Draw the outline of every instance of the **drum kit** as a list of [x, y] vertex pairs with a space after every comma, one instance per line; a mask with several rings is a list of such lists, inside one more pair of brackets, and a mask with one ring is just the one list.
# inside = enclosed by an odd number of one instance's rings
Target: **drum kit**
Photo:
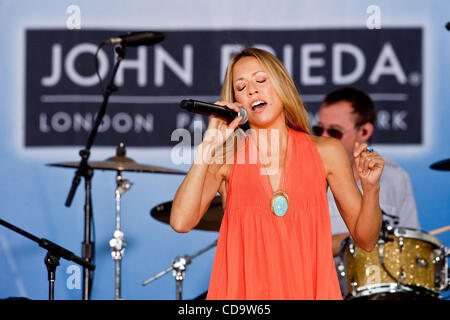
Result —
[[[419, 300], [440, 299], [443, 292], [449, 289], [450, 285], [449, 270], [446, 258], [450, 255], [450, 248], [445, 247], [443, 243], [434, 236], [450, 230], [450, 226], [443, 227], [429, 232], [408, 228], [392, 227], [388, 222], [384, 220], [378, 242], [372, 252], [367, 252], [358, 247], [350, 237], [343, 242], [339, 255], [340, 260], [337, 266], [338, 276], [345, 282], [344, 298], [350, 300], [356, 299], [379, 300], [397, 300], [410, 299]], [[450, 158], [432, 164], [430, 168], [435, 170], [450, 171]]]
[[442, 242], [429, 233], [418, 230], [406, 228], [395, 228], [385, 223], [377, 244], [370, 253], [358, 248], [351, 238], [347, 238], [340, 253], [341, 260], [338, 266], [338, 275], [346, 281], [346, 299], [390, 300], [412, 299], [440, 299], [439, 295], [448, 289], [449, 283], [449, 278], [447, 260], [450, 250], [444, 246]]
[[[347, 238], [344, 242], [339, 253], [340, 261], [337, 266], [338, 276], [346, 282], [345, 299], [395, 300], [406, 299], [440, 299], [443, 292], [449, 289], [450, 283], [447, 258], [450, 254], [450, 249], [434, 236], [450, 230], [450, 226], [437, 229], [428, 233], [418, 230], [406, 228], [393, 227], [384, 221], [377, 245], [371, 252], [367, 252], [357, 246], [351, 238]], [[121, 196], [131, 188], [132, 183], [122, 176], [123, 171], [174, 174], [186, 174], [185, 172], [156, 166], [140, 164], [126, 156], [125, 146], [122, 142], [117, 148], [116, 155], [103, 161], [91, 161], [87, 163], [91, 169], [116, 171], [116, 188], [115, 192], [116, 208], [116, 228], [110, 241], [111, 254], [115, 264], [115, 299], [121, 299], [121, 263], [126, 245], [124, 233], [121, 229], [120, 216]], [[171, 265], [166, 269], [147, 279], [141, 284], [144, 286], [171, 271], [176, 281], [176, 300], [182, 300], [182, 282], [185, 278], [187, 265], [191, 263], [194, 258], [216, 246], [217, 240], [194, 254], [174, 258]], [[221, 199], [218, 195], [212, 202], [209, 208], [195, 229], [209, 231], [219, 231], [223, 215], [223, 208]], [[150, 212], [151, 217], [165, 224], [169, 224], [172, 201], [158, 204]], [[430, 168], [437, 170], [450, 171], [450, 159], [433, 163]], [[71, 168], [78, 168], [79, 162], [50, 163], [49, 166]]]

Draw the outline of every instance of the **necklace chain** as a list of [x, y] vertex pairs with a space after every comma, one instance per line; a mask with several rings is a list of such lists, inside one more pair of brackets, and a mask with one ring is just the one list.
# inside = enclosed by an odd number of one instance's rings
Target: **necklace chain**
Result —
[[[286, 145], [286, 149], [283, 168], [280, 178], [278, 189], [274, 190], [270, 179], [266, 169], [260, 161], [261, 166], [263, 167], [267, 176], [269, 184], [271, 188], [272, 193], [271, 202], [271, 209], [274, 214], [281, 217], [284, 216], [288, 208], [289, 198], [286, 192], [284, 191], [285, 187], [286, 168], [287, 158], [288, 153], [287, 152], [289, 140], [289, 132], [288, 135], [288, 141]], [[258, 159], [260, 159], [259, 155], [259, 151], [257, 147], [258, 155]], [[264, 189], [264, 184], [262, 183]]]

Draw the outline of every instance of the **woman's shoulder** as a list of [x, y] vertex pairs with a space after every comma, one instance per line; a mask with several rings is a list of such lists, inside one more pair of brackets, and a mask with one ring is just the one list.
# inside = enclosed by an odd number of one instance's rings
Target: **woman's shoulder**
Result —
[[316, 147], [318, 152], [327, 171], [328, 171], [328, 168], [332, 167], [333, 163], [340, 162], [339, 159], [343, 157], [345, 161], [348, 157], [347, 154], [343, 146], [340, 141], [334, 138], [326, 137], [321, 137], [310, 135], [309, 137]]

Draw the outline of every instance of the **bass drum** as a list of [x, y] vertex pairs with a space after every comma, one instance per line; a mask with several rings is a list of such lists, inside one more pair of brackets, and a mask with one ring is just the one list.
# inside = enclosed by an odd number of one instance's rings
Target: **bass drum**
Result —
[[376, 246], [371, 252], [367, 252], [355, 245], [351, 237], [347, 239], [341, 251], [341, 262], [338, 268], [340, 276], [346, 278], [347, 292], [345, 299], [397, 300], [402, 299], [439, 299], [440, 293], [448, 287], [448, 273], [445, 247], [437, 238], [419, 230], [404, 228], [391, 229], [378, 242]]

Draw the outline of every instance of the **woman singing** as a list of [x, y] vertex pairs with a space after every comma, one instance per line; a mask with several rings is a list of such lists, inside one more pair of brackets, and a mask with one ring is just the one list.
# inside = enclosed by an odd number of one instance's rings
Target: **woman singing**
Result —
[[[350, 159], [337, 139], [310, 136], [307, 114], [301, 99], [290, 76], [280, 61], [267, 51], [248, 47], [233, 58], [229, 64], [221, 94], [221, 100], [217, 104], [238, 111], [240, 107], [247, 109], [250, 129], [244, 133], [238, 126], [241, 116], [229, 123], [212, 115], [203, 140], [198, 146], [195, 161], [175, 195], [170, 218], [172, 228], [178, 232], [188, 232], [198, 224], [218, 191], [225, 205], [224, 214], [219, 234], [207, 299], [342, 299], [332, 256], [330, 219], [326, 192], [329, 185], [333, 193], [340, 212], [357, 246], [368, 251], [372, 250], [378, 240], [382, 219], [379, 203], [379, 181], [384, 165], [383, 159], [364, 143], [353, 156], [357, 165], [363, 191], [363, 197], [355, 182]], [[229, 148], [230, 142], [237, 139], [240, 143]]]

